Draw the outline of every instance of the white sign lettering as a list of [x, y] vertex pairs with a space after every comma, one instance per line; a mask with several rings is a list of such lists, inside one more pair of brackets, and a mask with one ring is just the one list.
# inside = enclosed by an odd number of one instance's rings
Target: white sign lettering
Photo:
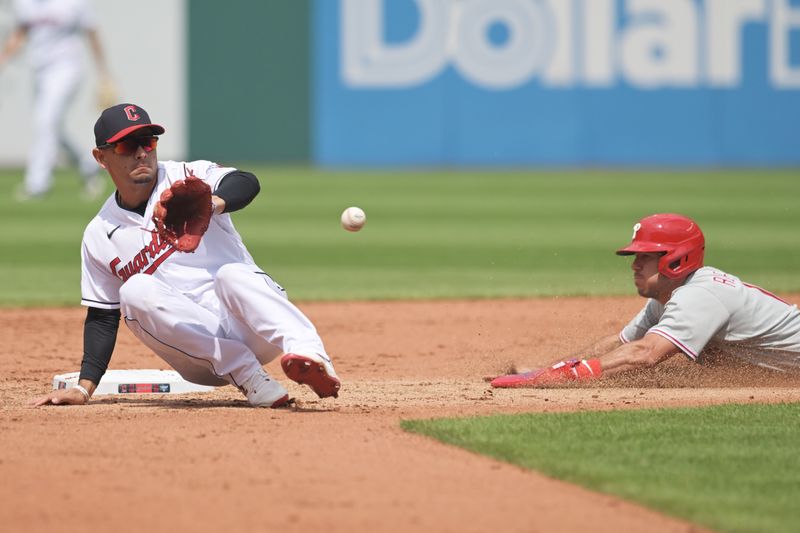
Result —
[[[494, 90], [509, 90], [536, 80], [544, 87], [585, 87], [608, 88], [623, 82], [642, 89], [713, 87], [734, 89], [742, 83], [744, 26], [758, 24], [767, 27], [767, 70], [770, 84], [777, 89], [800, 89], [800, 64], [791, 64], [789, 35], [800, 30], [800, 8], [790, 0], [505, 0], [413, 0], [420, 19], [414, 35], [402, 43], [388, 43], [384, 36], [386, 2], [398, 0], [341, 0], [341, 52], [343, 80], [351, 87], [376, 88], [410, 87], [424, 84], [450, 65], [473, 85]], [[501, 43], [491, 42], [490, 28], [504, 26], [508, 37]]]

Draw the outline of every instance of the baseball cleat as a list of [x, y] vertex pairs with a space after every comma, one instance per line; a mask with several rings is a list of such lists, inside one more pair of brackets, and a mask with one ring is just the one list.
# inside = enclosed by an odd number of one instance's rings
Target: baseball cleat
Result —
[[286, 405], [289, 401], [288, 391], [278, 382], [270, 378], [266, 372], [262, 367], [249, 378], [242, 383], [239, 388], [246, 396], [251, 406], [256, 407], [265, 407], [276, 408]]
[[306, 356], [288, 353], [281, 357], [281, 365], [287, 377], [300, 384], [308, 385], [320, 398], [332, 397], [336, 398], [341, 385], [340, 381], [336, 375], [332, 365], [329, 360], [320, 356]]
[[270, 405], [268, 406], [271, 408], [278, 408], [286, 406], [289, 403], [290, 399], [288, 393], [287, 393], [277, 400]]

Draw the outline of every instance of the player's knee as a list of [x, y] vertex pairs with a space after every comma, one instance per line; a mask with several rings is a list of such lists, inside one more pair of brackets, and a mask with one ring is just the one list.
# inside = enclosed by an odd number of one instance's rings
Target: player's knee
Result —
[[120, 289], [119, 293], [121, 306], [126, 309], [147, 307], [147, 302], [151, 301], [150, 295], [155, 285], [154, 280], [151, 275], [141, 274], [135, 274], [126, 281]]
[[230, 263], [222, 266], [217, 272], [215, 279], [215, 285], [217, 289], [227, 287], [235, 287], [241, 283], [245, 276], [253, 276], [253, 268], [254, 267], [238, 263]]
[[[214, 288], [217, 295], [222, 301], [226, 301], [230, 296], [243, 294], [252, 295], [254, 290], [263, 296], [265, 295], [270, 298], [287, 299], [286, 291], [264, 272], [257, 272], [254, 266], [240, 263], [232, 263], [221, 266], [215, 277]], [[265, 291], [259, 290], [265, 287], [269, 289]]]
[[248, 269], [245, 265], [238, 263], [228, 263], [219, 268], [216, 275], [216, 280], [226, 282], [233, 281], [244, 273], [249, 272], [252, 268]]

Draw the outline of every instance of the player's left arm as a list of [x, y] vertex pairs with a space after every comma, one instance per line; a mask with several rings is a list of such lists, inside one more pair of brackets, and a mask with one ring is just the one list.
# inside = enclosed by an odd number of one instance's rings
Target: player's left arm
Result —
[[12, 57], [17, 53], [24, 43], [28, 34], [28, 30], [27, 26], [18, 26], [8, 37], [0, 53], [0, 69]]
[[253, 200], [260, 190], [258, 179], [251, 173], [242, 171], [229, 167], [222, 167], [209, 161], [197, 161], [190, 163], [183, 163], [183, 171], [185, 178], [175, 180], [168, 189], [163, 190], [153, 209], [152, 219], [157, 233], [162, 240], [181, 252], [191, 253], [197, 249], [211, 222], [213, 216], [236, 211], [245, 207]]
[[87, 29], [86, 33], [89, 46], [95, 67], [98, 73], [97, 92], [97, 104], [100, 109], [104, 109], [115, 105], [118, 101], [119, 96], [117, 88], [114, 82], [107, 64], [106, 57], [98, 32], [94, 29]]
[[89, 43], [89, 47], [96, 67], [101, 77], [107, 78], [109, 74], [105, 53], [98, 32], [94, 29], [88, 29], [86, 32], [87, 39]]
[[[656, 303], [651, 299], [640, 313], [622, 332], [619, 337], [619, 345], [599, 356], [591, 367], [598, 369], [590, 377], [597, 377], [601, 375], [612, 375], [627, 371], [652, 367], [675, 355], [683, 353], [693, 361], [708, 341], [729, 318], [730, 314], [725, 306], [714, 293], [703, 287], [684, 287], [674, 293], [671, 299], [666, 303], [660, 316], [651, 309]], [[646, 325], [648, 332], [629, 342], [624, 342]], [[611, 342], [609, 338], [607, 346], [612, 347]], [[589, 352], [586, 356], [593, 357]]]
[[609, 337], [597, 344], [597, 349], [617, 343], [617, 347], [598, 357], [583, 359], [575, 358], [559, 361], [548, 367], [518, 374], [497, 377], [490, 383], [495, 387], [503, 388], [551, 386], [570, 382], [591, 380], [632, 370], [652, 367], [681, 352], [673, 343], [656, 334], [647, 334], [642, 339], [622, 344], [619, 339], [613, 340]]
[[653, 367], [669, 358], [682, 352], [676, 345], [660, 335], [649, 333], [641, 339], [627, 343], [622, 344], [615, 349], [599, 357], [600, 366], [603, 375], [608, 376], [628, 371]]
[[214, 205], [214, 214], [231, 213], [242, 209], [251, 203], [254, 198], [260, 193], [260, 184], [256, 176], [249, 172], [238, 170], [234, 170], [221, 178], [212, 194], [212, 202]]

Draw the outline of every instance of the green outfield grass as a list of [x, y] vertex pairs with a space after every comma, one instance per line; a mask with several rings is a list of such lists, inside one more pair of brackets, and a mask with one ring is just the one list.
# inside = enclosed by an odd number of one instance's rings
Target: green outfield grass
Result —
[[[655, 212], [681, 212], [698, 220], [707, 235], [707, 262], [778, 292], [800, 292], [800, 171], [663, 172], [465, 171], [328, 172], [297, 168], [257, 168], [241, 164], [262, 178], [262, 195], [233, 219], [257, 262], [299, 300], [516, 297], [527, 296], [633, 294], [629, 261], [612, 252], [629, 241], [635, 220]], [[724, 531], [790, 531], [800, 521], [794, 506], [798, 493], [798, 405], [784, 406], [733, 406], [703, 410], [652, 411], [519, 416], [479, 419], [404, 422], [406, 428], [606, 492], [619, 495]], [[81, 201], [79, 182], [73, 173], [59, 172], [54, 192], [44, 200], [23, 204], [13, 201], [13, 190], [23, 177], [21, 171], [0, 171], [0, 275], [4, 282], [0, 306], [78, 305], [79, 297], [81, 232], [102, 203]], [[339, 214], [350, 204], [364, 208], [369, 219], [363, 232], [349, 233], [339, 227]]]
[[[255, 171], [262, 180], [262, 195], [249, 207], [233, 217], [258, 263], [286, 287], [294, 299], [312, 300], [493, 297], [560, 295], [633, 294], [628, 259], [615, 257], [612, 250], [628, 242], [634, 221], [652, 212], [679, 211], [697, 219], [708, 236], [708, 262], [778, 292], [800, 291], [800, 171], [664, 172], [626, 171], [373, 171], [329, 172], [310, 169], [240, 167]], [[22, 180], [22, 171], [0, 171], [0, 221], [5, 229], [1, 238], [0, 274], [5, 282], [0, 306], [74, 304], [79, 300], [79, 247], [83, 229], [101, 203], [80, 201], [78, 177], [68, 172], [59, 172], [54, 192], [43, 201], [21, 204], [13, 201], [13, 187]], [[364, 207], [369, 221], [363, 231], [353, 234], [339, 228], [340, 211], [352, 204]]]
[[[602, 492], [618, 496], [707, 527], [726, 532], [796, 532], [800, 522], [800, 464], [797, 459], [800, 454], [800, 404], [777, 405], [730, 405], [708, 408], [514, 415], [458, 419], [404, 421], [402, 425], [406, 430], [431, 436], [436, 439]], [[581, 502], [575, 501], [575, 512], [580, 512]]]

